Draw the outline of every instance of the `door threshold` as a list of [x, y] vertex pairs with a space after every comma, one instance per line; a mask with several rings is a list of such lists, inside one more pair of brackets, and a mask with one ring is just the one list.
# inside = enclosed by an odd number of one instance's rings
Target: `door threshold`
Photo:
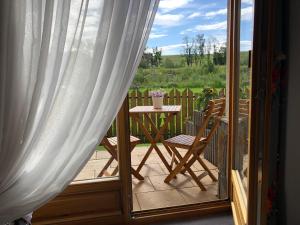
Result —
[[161, 222], [176, 219], [181, 219], [195, 217], [202, 215], [206, 215], [218, 213], [231, 211], [231, 205], [229, 200], [222, 200], [220, 201], [211, 202], [189, 205], [185, 205], [167, 208], [142, 211], [132, 213], [131, 222], [130, 224], [146, 224], [156, 222]]

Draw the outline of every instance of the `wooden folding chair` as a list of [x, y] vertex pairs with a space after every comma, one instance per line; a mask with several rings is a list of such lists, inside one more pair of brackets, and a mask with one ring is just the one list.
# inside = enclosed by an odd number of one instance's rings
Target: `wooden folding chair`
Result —
[[[226, 99], [222, 98], [209, 101], [207, 108], [204, 113], [204, 119], [202, 125], [199, 130], [197, 136], [183, 135], [176, 136], [172, 138], [165, 140], [164, 143], [167, 146], [172, 150], [173, 154], [171, 165], [172, 169], [175, 161], [175, 167], [170, 174], [166, 177], [165, 182], [168, 183], [180, 172], [184, 173], [187, 171], [195, 181], [203, 192], [207, 190], [201, 182], [201, 178], [202, 180], [208, 174], [213, 181], [217, 181], [216, 177], [213, 174], [209, 169], [200, 156], [203, 152], [213, 136], [218, 127], [220, 123], [220, 120], [224, 113], [225, 109], [225, 100]], [[197, 175], [192, 171], [191, 166], [196, 161], [198, 161], [205, 171], [197, 177]], [[177, 148], [187, 149], [187, 151], [182, 157]], [[205, 137], [205, 129], [209, 126], [211, 131]]]
[[[118, 170], [118, 166], [115, 168], [111, 174], [107, 171], [107, 169], [111, 164], [113, 161], [114, 160], [118, 161], [117, 145], [118, 139], [117, 141], [117, 137], [109, 137], [111, 138], [104, 137], [100, 144], [104, 146], [110, 154], [111, 156], [110, 158], [101, 171], [98, 176], [98, 177], [102, 177], [103, 175], [110, 176], [114, 176], [117, 174]], [[130, 152], [134, 149], [137, 144], [140, 143], [140, 139], [136, 137], [132, 136], [130, 136]], [[139, 174], [134, 168], [131, 168], [131, 171], [134, 176], [138, 179], [140, 180], [144, 180], [144, 177]]]

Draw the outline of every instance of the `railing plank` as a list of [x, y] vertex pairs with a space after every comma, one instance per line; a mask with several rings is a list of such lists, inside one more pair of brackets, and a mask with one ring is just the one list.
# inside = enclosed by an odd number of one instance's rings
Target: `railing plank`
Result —
[[187, 92], [188, 97], [187, 104], [188, 116], [189, 120], [191, 120], [193, 115], [193, 93], [189, 88], [188, 90], [188, 94]]
[[182, 118], [181, 116], [182, 132], [185, 133], [186, 133], [185, 127], [185, 123], [187, 119], [188, 114], [187, 113], [187, 89], [185, 89], [182, 93]]
[[[161, 114], [162, 113], [158, 113], [158, 116], [159, 126], [162, 126], [164, 124], [166, 117], [165, 113]], [[166, 92], [164, 96], [163, 103], [165, 105], [169, 105], [169, 94], [167, 93]], [[165, 130], [164, 137], [166, 140], [169, 136], [170, 128], [169, 130], [170, 124], [171, 123], [167, 124], [167, 128]]]
[[[139, 106], [143, 105], [142, 93], [138, 90], [137, 89], [136, 94], [137, 99], [136, 100], [138, 106], [139, 104]], [[140, 139], [142, 135], [142, 131], [141, 131], [139, 126], [137, 126], [137, 135]], [[144, 123], [144, 120], [143, 115], [141, 119], [142, 123]]]
[[[182, 133], [181, 119], [182, 115], [182, 111], [180, 112], [176, 115], [176, 135], [178, 135]], [[176, 105], [182, 105], [181, 96], [181, 95], [180, 91], [176, 89], [175, 91], [176, 99]]]
[[[136, 102], [136, 92], [135, 90], [131, 92], [130, 96], [131, 108], [135, 107], [137, 105]], [[133, 120], [131, 120], [131, 131], [133, 135], [137, 135], [137, 123]]]
[[[151, 113], [151, 119], [157, 128], [158, 123], [157, 125], [157, 115], [153, 113]], [[150, 97], [150, 105], [153, 105], [152, 97]], [[151, 134], [153, 135], [155, 131], [151, 128]]]
[[[170, 121], [170, 133], [171, 137], [174, 136], [175, 136], [175, 119], [174, 117], [172, 121]], [[174, 94], [174, 90], [173, 88], [170, 92], [169, 99], [169, 105], [174, 105], [175, 103]]]
[[[150, 105], [149, 91], [147, 90], [145, 90], [143, 94], [143, 105], [146, 106]], [[146, 120], [144, 119], [146, 129], [149, 130], [150, 130], [150, 125], [148, 121], [149, 120]], [[143, 136], [143, 140], [145, 140], [145, 138], [143, 134], [140, 134]]]

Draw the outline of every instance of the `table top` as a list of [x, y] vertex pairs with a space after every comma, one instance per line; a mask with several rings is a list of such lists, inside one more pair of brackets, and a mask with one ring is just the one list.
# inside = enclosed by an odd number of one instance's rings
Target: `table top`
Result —
[[153, 106], [136, 106], [128, 111], [132, 114], [137, 113], [177, 113], [181, 111], [181, 105], [163, 105], [161, 109], [154, 109]]

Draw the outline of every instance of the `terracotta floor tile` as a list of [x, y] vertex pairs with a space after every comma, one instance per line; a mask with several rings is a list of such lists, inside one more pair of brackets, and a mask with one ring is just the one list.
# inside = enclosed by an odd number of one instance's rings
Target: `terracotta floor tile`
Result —
[[137, 179], [132, 179], [132, 189], [133, 193], [139, 193], [146, 192], [155, 191], [155, 190], [150, 180], [149, 181], [149, 177], [144, 177], [146, 178], [142, 181], [141, 181]]
[[141, 209], [136, 196], [134, 193], [132, 197], [134, 198], [132, 198], [133, 202], [133, 211], [140, 211]]
[[172, 179], [170, 183], [165, 183], [164, 180], [166, 177], [166, 175], [152, 176], [149, 177], [149, 178], [155, 189], [156, 190], [167, 190], [179, 188], [192, 187], [194, 186], [192, 182], [191, 183], [191, 179], [189, 176], [181, 175], [183, 174], [178, 174], [176, 179]]
[[138, 166], [140, 163], [142, 159], [141, 157], [131, 155], [131, 165], [134, 166]]
[[113, 161], [110, 165], [111, 168], [114, 168], [118, 166], [118, 161], [114, 160]]
[[111, 156], [109, 152], [105, 150], [101, 151], [97, 151], [96, 154], [96, 158], [101, 160], [102, 159], [109, 159]]
[[[218, 168], [207, 160], [206, 159], [202, 159], [205, 164], [206, 164], [209, 169], [216, 169]], [[198, 171], [203, 170], [203, 168], [197, 160], [193, 165]]]
[[198, 187], [194, 187], [188, 188], [178, 189], [178, 191], [188, 204], [198, 203], [202, 202], [206, 202], [218, 200], [217, 195], [217, 185], [211, 185], [207, 187], [207, 191], [200, 191], [202, 190]]
[[[156, 152], [152, 152], [154, 153], [150, 153], [152, 154], [150, 155], [145, 163], [146, 164], [150, 164], [157, 163], [161, 164], [163, 163], [161, 159], [157, 153]], [[142, 162], [142, 158], [144, 157], [139, 157], [139, 158]], [[169, 163], [169, 159], [166, 158], [166, 159]]]
[[[219, 182], [216, 182], [212, 181], [212, 180], [208, 175], [206, 176], [205, 177], [201, 179], [201, 182], [204, 183], [202, 184], [206, 186], [209, 185], [213, 185]], [[211, 170], [211, 171], [215, 176], [218, 180], [218, 174], [217, 170]], [[198, 176], [202, 173], [203, 173], [203, 171], [199, 171], [194, 173]], [[192, 183], [196, 186], [198, 186], [194, 180], [192, 180]]]
[[131, 153], [132, 156], [144, 156], [146, 154], [148, 147], [149, 146], [139, 146], [139, 145], [135, 147]]
[[96, 156], [97, 154], [98, 153], [94, 152], [90, 159], [90, 160], [94, 160], [98, 158]]
[[80, 172], [74, 180], [75, 181], [83, 180], [94, 179], [95, 177], [95, 170], [84, 170]]
[[175, 190], [167, 190], [165, 191], [159, 191], [143, 193], [137, 193], [136, 196], [141, 208], [141, 210], [145, 210], [158, 208], [162, 208], [181, 205], [187, 204], [181, 194]]
[[[147, 176], [158, 175], [164, 175], [165, 173], [161, 166], [157, 163], [155, 164], [145, 164], [142, 168], [140, 172], [141, 175], [145, 177]], [[137, 166], [133, 166], [133, 168], [137, 169]]]
[[88, 161], [88, 162], [84, 168], [85, 169], [87, 170], [94, 169], [94, 170], [101, 169], [103, 168], [107, 161], [106, 159], [101, 159], [103, 160], [94, 160]]

